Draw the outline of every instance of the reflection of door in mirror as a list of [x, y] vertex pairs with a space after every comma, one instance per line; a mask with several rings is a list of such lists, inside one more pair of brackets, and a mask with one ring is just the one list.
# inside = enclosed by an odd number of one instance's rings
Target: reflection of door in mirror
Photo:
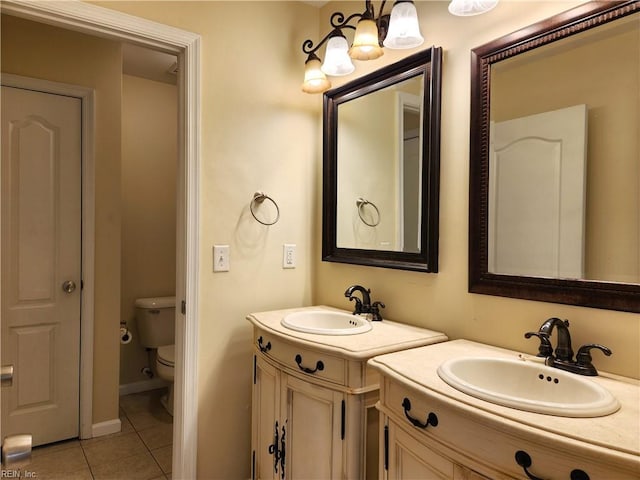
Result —
[[[340, 104], [338, 108], [340, 120], [337, 137], [337, 155], [341, 160], [337, 165], [337, 202], [336, 241], [337, 247], [387, 251], [420, 252], [420, 218], [422, 137], [421, 133], [423, 74]], [[410, 130], [414, 135], [405, 142]]]
[[[580, 104], [587, 105], [588, 128], [587, 145], [585, 234], [583, 238], [585, 251], [584, 275], [582, 279], [640, 284], [640, 87], [640, 13], [623, 18], [496, 62], [491, 65], [490, 120], [496, 122], [524, 117]], [[542, 273], [512, 270], [508, 274], [538, 277], [547, 277]], [[561, 274], [559, 278], [576, 278], [574, 274]]]
[[422, 192], [420, 179], [422, 178], [421, 164], [420, 131], [422, 131], [420, 109], [421, 97], [399, 91], [398, 96], [399, 106], [398, 111], [401, 116], [399, 123], [400, 127], [399, 135], [403, 140], [400, 146], [400, 162], [398, 163], [400, 170], [398, 177], [400, 181], [399, 192], [399, 210], [398, 217], [400, 224], [398, 231], [401, 237], [397, 243], [401, 247], [402, 251], [415, 253], [420, 252], [420, 232], [421, 199]]
[[586, 159], [586, 104], [491, 124], [490, 152], [489, 231], [488, 270], [492, 273], [557, 278], [583, 278]]

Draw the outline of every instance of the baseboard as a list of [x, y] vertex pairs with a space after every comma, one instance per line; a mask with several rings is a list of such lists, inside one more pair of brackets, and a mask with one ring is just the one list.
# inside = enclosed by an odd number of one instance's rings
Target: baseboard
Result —
[[121, 396], [136, 393], [152, 390], [165, 387], [170, 383], [158, 377], [150, 379], [126, 384], [119, 385], [119, 395]]
[[121, 422], [119, 418], [115, 419], [97, 423], [92, 425], [92, 436], [93, 438], [111, 434], [121, 432]]

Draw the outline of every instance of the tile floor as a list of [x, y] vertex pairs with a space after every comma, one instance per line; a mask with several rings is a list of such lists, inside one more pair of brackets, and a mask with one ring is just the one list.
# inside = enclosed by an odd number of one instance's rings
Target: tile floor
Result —
[[160, 397], [167, 389], [160, 389], [120, 397], [120, 419], [122, 423], [122, 431], [111, 435], [85, 440], [71, 440], [34, 448], [31, 462], [23, 467], [23, 472], [34, 472], [36, 480], [107, 480], [162, 480], [171, 479], [172, 440], [172, 418], [160, 404]]

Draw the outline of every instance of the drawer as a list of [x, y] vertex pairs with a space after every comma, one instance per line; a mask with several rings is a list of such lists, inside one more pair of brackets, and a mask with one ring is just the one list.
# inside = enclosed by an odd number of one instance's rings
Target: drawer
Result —
[[551, 480], [569, 480], [574, 470], [584, 470], [590, 480], [608, 480], [637, 479], [640, 472], [640, 460], [627, 458], [624, 462], [614, 453], [609, 455], [602, 449], [586, 444], [579, 445], [575, 442], [560, 442], [551, 435], [530, 435], [506, 423], [485, 420], [480, 416], [458, 408], [440, 397], [432, 397], [385, 377], [381, 390], [381, 408], [400, 426], [426, 445], [430, 445], [458, 463], [468, 467], [491, 478], [506, 478], [527, 479], [524, 469], [516, 460], [516, 452], [523, 452], [527, 455], [519, 454], [520, 462], [528, 456], [530, 463], [527, 470], [535, 476]]
[[282, 366], [297, 373], [342, 385], [346, 385], [346, 363], [344, 359], [332, 356], [314, 349], [307, 348], [271, 335], [257, 329], [254, 332], [254, 345], [258, 351], [277, 362]]

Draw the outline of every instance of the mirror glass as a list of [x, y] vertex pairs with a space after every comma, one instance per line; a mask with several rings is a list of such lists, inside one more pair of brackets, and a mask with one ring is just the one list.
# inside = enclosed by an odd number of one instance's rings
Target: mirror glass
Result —
[[323, 260], [395, 268], [437, 272], [439, 160], [439, 125], [441, 49], [432, 47], [326, 93], [324, 99]]
[[424, 74], [413, 77], [338, 105], [337, 155], [340, 160], [337, 166], [337, 247], [342, 248], [352, 248], [420, 253], [421, 213], [420, 209], [422, 138], [421, 132]]
[[473, 50], [471, 176], [470, 291], [636, 311], [640, 301], [631, 294], [640, 284], [640, 13], [637, 2], [615, 5], [592, 2]]

